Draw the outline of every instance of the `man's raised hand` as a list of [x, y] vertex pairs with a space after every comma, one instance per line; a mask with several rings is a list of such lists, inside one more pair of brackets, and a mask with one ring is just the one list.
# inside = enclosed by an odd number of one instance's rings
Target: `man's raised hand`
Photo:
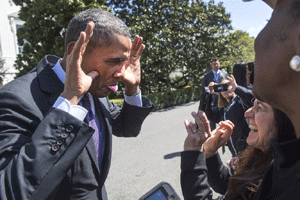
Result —
[[93, 22], [89, 22], [85, 30], [81, 32], [79, 37], [77, 41], [69, 44], [67, 48], [67, 56], [65, 66], [66, 64], [66, 73], [64, 90], [61, 96], [69, 100], [70, 104], [74, 105], [78, 104], [80, 97], [88, 91], [92, 83], [92, 80], [100, 74], [96, 71], [89, 72], [89, 74], [84, 73], [81, 67], [82, 59], [89, 41], [93, 34], [93, 30], [95, 26]]
[[136, 35], [132, 44], [132, 47], [130, 53], [130, 57], [126, 63], [125, 62], [125, 66], [124, 71], [121, 72], [125, 74], [124, 75], [120, 77], [121, 81], [124, 83], [125, 87], [125, 91], [126, 95], [132, 95], [137, 93], [139, 89], [139, 87], [141, 76], [140, 62], [140, 58], [145, 47], [142, 43], [143, 42], [143, 38], [137, 35]]

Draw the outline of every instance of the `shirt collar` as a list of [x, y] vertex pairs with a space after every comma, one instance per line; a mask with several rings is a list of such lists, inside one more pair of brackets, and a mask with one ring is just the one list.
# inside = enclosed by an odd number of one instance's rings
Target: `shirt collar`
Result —
[[60, 80], [64, 85], [65, 82], [65, 76], [66, 74], [62, 67], [60, 63], [61, 59], [59, 59], [53, 68], [52, 68]]
[[219, 68], [217, 72], [216, 72], [213, 70], [212, 70], [214, 74], [219, 74], [220, 72]]

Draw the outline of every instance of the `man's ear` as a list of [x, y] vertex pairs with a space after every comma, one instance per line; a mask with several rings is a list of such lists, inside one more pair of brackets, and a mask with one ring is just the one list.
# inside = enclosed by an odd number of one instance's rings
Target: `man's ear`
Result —
[[75, 42], [72, 42], [68, 44], [67, 49], [67, 55], [70, 55], [75, 45]]

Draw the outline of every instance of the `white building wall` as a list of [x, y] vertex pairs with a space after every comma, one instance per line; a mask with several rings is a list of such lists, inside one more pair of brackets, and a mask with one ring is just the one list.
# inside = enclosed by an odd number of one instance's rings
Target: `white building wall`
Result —
[[14, 3], [10, 0], [0, 0], [0, 53], [0, 57], [5, 60], [4, 61], [4, 69], [6, 70], [7, 74], [4, 79], [3, 82], [5, 84], [12, 80], [17, 72], [17, 70], [13, 67], [16, 57], [19, 52], [18, 45], [17, 46], [16, 27], [18, 25], [22, 25], [23, 23], [22, 21], [18, 19], [18, 12], [20, 8], [19, 6], [14, 5]]

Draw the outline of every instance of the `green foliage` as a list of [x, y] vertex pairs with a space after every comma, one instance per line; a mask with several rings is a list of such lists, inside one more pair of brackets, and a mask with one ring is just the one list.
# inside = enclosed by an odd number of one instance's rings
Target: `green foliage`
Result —
[[14, 4], [21, 6], [19, 14], [19, 18], [25, 22], [23, 26], [17, 31], [18, 42], [20, 45], [24, 45], [22, 54], [18, 54], [15, 66], [19, 72], [16, 76], [20, 76], [28, 72], [47, 54], [53, 54], [62, 57], [64, 53], [64, 37], [66, 30], [66, 28], [70, 20], [78, 13], [89, 8], [95, 8], [105, 4], [105, 0], [42, 0], [44, 1], [36, 0], [13, 0]]
[[120, 107], [123, 107], [124, 101], [124, 99], [110, 99], [110, 101], [116, 104]]
[[212, 2], [206, 3], [198, 0], [187, 1], [183, 0], [111, 0], [108, 3], [118, 16], [125, 21], [127, 25], [131, 28], [133, 35], [138, 34], [144, 38], [145, 49], [141, 59], [142, 69], [142, 80], [141, 87], [143, 94], [148, 94], [158, 92], [167, 91], [173, 88], [178, 88], [178, 82], [174, 81], [170, 78], [170, 74], [176, 72], [183, 75], [180, 81], [185, 83], [182, 87], [186, 86], [191, 81], [195, 84], [200, 84], [200, 77], [210, 69], [210, 59], [217, 57], [234, 55], [236, 48], [232, 46], [230, 34], [231, 26], [230, 15], [226, 13], [222, 3], [216, 5]]
[[6, 70], [4, 68], [4, 63], [5, 63], [4, 59], [1, 59], [0, 57], [0, 87], [4, 86], [3, 85], [3, 80], [5, 76]]
[[236, 30], [236, 31], [231, 34], [230, 33], [231, 41], [232, 45], [236, 45], [238, 47], [236, 47], [239, 53], [237, 54], [232, 54], [229, 56], [223, 56], [220, 60], [222, 66], [226, 69], [227, 69], [228, 73], [232, 74], [232, 70], [234, 65], [238, 62], [253, 62], [255, 58], [254, 45], [255, 38], [251, 37], [250, 37], [248, 33], [240, 30]]
[[194, 86], [195, 87], [190, 87], [181, 89], [163, 92], [149, 94], [145, 96], [150, 99], [155, 106], [154, 111], [157, 110], [166, 108], [178, 105], [185, 103], [187, 103], [194, 100], [199, 100], [201, 96], [201, 91], [200, 87]]
[[[174, 106], [179, 105], [190, 102], [190, 101], [199, 100], [201, 96], [201, 91], [200, 87], [196, 86], [192, 86], [194, 87], [188, 87], [176, 90], [169, 91], [165, 92], [154, 93], [146, 95], [146, 97], [150, 99], [154, 105], [155, 106], [153, 110], [154, 111]], [[124, 100], [125, 99], [109, 99], [114, 103], [115, 103], [121, 107], [123, 106]]]

